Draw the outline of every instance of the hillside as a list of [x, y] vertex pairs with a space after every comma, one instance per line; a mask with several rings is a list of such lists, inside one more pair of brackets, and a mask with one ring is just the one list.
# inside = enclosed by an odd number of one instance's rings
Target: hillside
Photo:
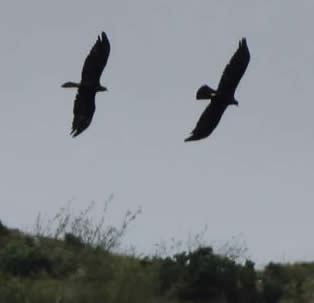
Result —
[[120, 303], [163, 302], [262, 302], [268, 303], [283, 302], [313, 302], [314, 284], [314, 263], [294, 264], [268, 264], [263, 271], [257, 272], [254, 268], [254, 263], [248, 260], [243, 264], [239, 264], [227, 257], [215, 254], [210, 247], [201, 247], [191, 252], [185, 252], [169, 257], [164, 258], [157, 256], [141, 258], [133, 256], [115, 254], [96, 245], [85, 244], [77, 237], [70, 233], [65, 235], [63, 240], [26, 234], [18, 230], [9, 229], [1, 223], [0, 228], [0, 302], [10, 303], [25, 302], [37, 303], [60, 302], [114, 302]]

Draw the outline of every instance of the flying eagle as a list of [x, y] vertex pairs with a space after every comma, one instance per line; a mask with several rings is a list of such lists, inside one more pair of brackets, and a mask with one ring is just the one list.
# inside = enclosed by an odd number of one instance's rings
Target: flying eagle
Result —
[[107, 91], [106, 87], [101, 86], [100, 82], [100, 78], [109, 56], [110, 50], [110, 44], [106, 34], [102, 32], [89, 54], [85, 60], [82, 71], [80, 83], [66, 82], [61, 86], [66, 88], [71, 87], [79, 88], [74, 103], [72, 128], [71, 135], [75, 137], [84, 131], [91, 123], [95, 110], [95, 97], [97, 92], [102, 91]]
[[243, 38], [239, 43], [239, 47], [232, 57], [229, 63], [225, 68], [216, 91], [205, 84], [197, 90], [196, 99], [200, 100], [205, 99], [210, 99], [211, 101], [201, 116], [190, 136], [184, 141], [190, 141], [199, 140], [207, 137], [211, 134], [218, 124], [222, 116], [228, 105], [238, 105], [238, 101], [234, 97], [235, 91], [248, 65], [250, 58], [249, 50], [245, 38]]

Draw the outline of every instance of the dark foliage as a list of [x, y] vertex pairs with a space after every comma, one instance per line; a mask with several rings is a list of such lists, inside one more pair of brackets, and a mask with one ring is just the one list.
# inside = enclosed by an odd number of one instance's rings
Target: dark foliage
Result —
[[9, 234], [9, 230], [0, 220], [0, 237], [3, 236], [5, 236]]
[[52, 269], [52, 261], [50, 257], [41, 250], [41, 248], [33, 245], [29, 245], [32, 243], [27, 243], [27, 240], [22, 242], [10, 243], [5, 248], [1, 249], [0, 254], [0, 262], [2, 270], [15, 276], [24, 276], [35, 275], [43, 271], [51, 273]]
[[75, 247], [84, 247], [84, 244], [80, 238], [76, 236], [71, 233], [66, 233], [64, 237], [65, 244], [68, 245]]
[[187, 302], [266, 303], [293, 302], [303, 303], [312, 301], [314, 263], [281, 264], [271, 263], [267, 265], [263, 271], [256, 272], [253, 262], [247, 260], [244, 264], [240, 264], [228, 257], [220, 255], [214, 253], [211, 247], [203, 247], [196, 250], [177, 254], [172, 257], [163, 258], [158, 256], [139, 259], [133, 256], [113, 254], [101, 248], [81, 243], [79, 238], [70, 233], [66, 234], [64, 241], [39, 236], [33, 237], [18, 231], [10, 229], [6, 237], [0, 237], [0, 302], [60, 302], [61, 298], [65, 302], [181, 302]]
[[268, 280], [264, 282], [263, 298], [265, 303], [278, 303], [283, 294], [283, 290], [281, 286], [280, 282], [279, 282], [275, 280]]
[[204, 247], [192, 252], [175, 255], [174, 258], [166, 258], [163, 262], [160, 269], [161, 291], [162, 294], [168, 293], [177, 296], [184, 301], [207, 301], [222, 298], [226, 298], [228, 302], [233, 303], [241, 302], [243, 303], [258, 302], [259, 298], [256, 286], [256, 273], [254, 269], [254, 263], [248, 260], [245, 265], [238, 264], [226, 257], [214, 254], [212, 248], [208, 247]]
[[271, 261], [266, 267], [264, 271], [263, 280], [263, 286], [264, 284], [263, 293], [263, 298], [265, 303], [275, 303], [279, 302], [280, 298], [283, 296], [284, 286], [285, 285], [289, 283], [289, 278], [284, 269], [280, 264], [272, 263]]

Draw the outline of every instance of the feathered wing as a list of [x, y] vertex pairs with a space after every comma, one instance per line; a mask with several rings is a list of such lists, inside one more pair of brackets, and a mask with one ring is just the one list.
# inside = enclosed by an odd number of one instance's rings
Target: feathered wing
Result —
[[217, 90], [220, 92], [228, 93], [233, 95], [242, 77], [245, 72], [248, 65], [250, 59], [250, 55], [248, 47], [244, 37], [239, 43], [239, 47], [232, 57], [230, 61], [225, 68], [223, 73]]
[[95, 110], [95, 98], [96, 92], [85, 88], [81, 86], [78, 90], [74, 104], [73, 114], [74, 114], [72, 126], [71, 136], [75, 137], [84, 131], [90, 124], [92, 120]]
[[86, 59], [83, 66], [82, 73], [81, 78], [82, 76], [81, 82], [83, 83], [85, 82], [91, 84], [98, 84], [103, 70], [107, 63], [110, 51], [110, 44], [106, 35], [103, 31], [100, 38], [99, 35], [97, 40]]
[[226, 104], [215, 101], [212, 101], [206, 108], [199, 119], [194, 129], [191, 133], [191, 136], [184, 140], [187, 141], [191, 141], [203, 139], [211, 134], [218, 124], [227, 106]]

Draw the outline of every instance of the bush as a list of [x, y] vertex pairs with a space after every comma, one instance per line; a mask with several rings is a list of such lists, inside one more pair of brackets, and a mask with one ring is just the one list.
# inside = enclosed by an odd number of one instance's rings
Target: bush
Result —
[[66, 245], [69, 245], [75, 247], [84, 247], [84, 244], [80, 238], [76, 236], [71, 233], [65, 233], [64, 240]]
[[7, 235], [9, 234], [9, 230], [0, 220], [0, 237], [3, 236]]
[[283, 294], [284, 285], [289, 283], [289, 278], [287, 274], [284, 269], [284, 267], [279, 264], [273, 263], [271, 262], [265, 267], [263, 275], [263, 298], [265, 302], [266, 303], [278, 303]]
[[52, 262], [50, 258], [38, 247], [34, 246], [30, 246], [26, 241], [18, 241], [7, 244], [7, 246], [0, 251], [1, 266], [4, 271], [16, 276], [25, 276], [30, 275], [37, 274], [42, 271], [51, 272], [52, 266]]
[[264, 282], [263, 297], [265, 303], [278, 303], [283, 294], [283, 290], [281, 285], [280, 282], [279, 282], [275, 280], [268, 280]]
[[161, 294], [167, 293], [171, 295], [178, 296], [182, 300], [188, 301], [213, 300], [218, 300], [224, 297], [229, 303], [238, 302], [257, 302], [258, 298], [258, 293], [256, 287], [256, 274], [253, 262], [247, 261], [244, 266], [239, 264], [227, 257], [215, 254], [210, 246], [197, 249], [193, 252], [177, 254], [172, 258], [167, 258], [163, 260], [160, 268]]

